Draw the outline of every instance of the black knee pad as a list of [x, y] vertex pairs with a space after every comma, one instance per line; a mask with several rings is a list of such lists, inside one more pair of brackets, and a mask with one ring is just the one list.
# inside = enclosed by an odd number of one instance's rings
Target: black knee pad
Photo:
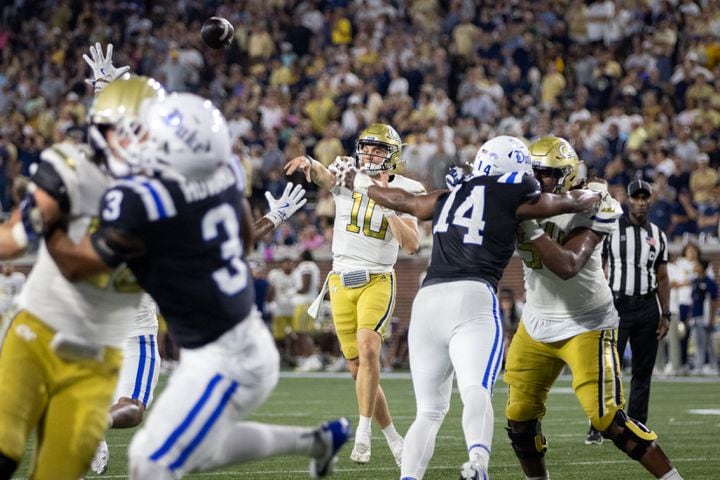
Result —
[[[628, 417], [623, 410], [619, 410], [615, 415], [612, 422], [608, 428], [602, 432], [603, 437], [610, 439], [621, 450], [634, 460], [639, 460], [657, 438], [657, 435], [640, 422]], [[628, 442], [636, 444], [631, 447]]]
[[0, 451], [0, 480], [7, 480], [11, 479], [14, 473], [18, 466], [18, 462], [8, 457]]
[[524, 459], [543, 458], [547, 449], [547, 440], [542, 434], [540, 421], [536, 420], [522, 422], [514, 422], [508, 421], [507, 433], [511, 441], [511, 445], [519, 459]]

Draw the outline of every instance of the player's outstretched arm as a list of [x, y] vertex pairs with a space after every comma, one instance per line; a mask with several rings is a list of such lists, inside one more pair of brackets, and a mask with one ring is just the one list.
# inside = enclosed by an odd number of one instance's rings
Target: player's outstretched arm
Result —
[[61, 217], [61, 211], [58, 201], [41, 187], [33, 186], [28, 192], [18, 208], [13, 211], [8, 221], [0, 225], [0, 259], [5, 260], [20, 257], [27, 251], [36, 249], [44, 231], [48, 228], [52, 228]]
[[537, 249], [543, 265], [562, 279], [566, 280], [576, 275], [584, 266], [598, 244], [602, 242], [605, 235], [584, 227], [574, 229], [569, 235], [566, 241], [561, 245], [556, 242], [548, 236], [535, 220], [528, 220], [520, 223], [525, 232], [525, 237], [529, 239]]
[[110, 272], [112, 269], [98, 253], [94, 247], [90, 236], [86, 235], [77, 244], [71, 240], [66, 230], [58, 227], [45, 238], [46, 246], [54, 261], [65, 278], [72, 282], [76, 282], [98, 274]]
[[292, 158], [284, 167], [286, 175], [291, 175], [297, 171], [302, 171], [305, 177], [308, 182], [313, 182], [322, 188], [329, 189], [335, 186], [335, 176], [323, 165], [308, 155]]
[[291, 182], [288, 182], [283, 193], [279, 198], [275, 199], [270, 192], [266, 191], [265, 196], [271, 210], [254, 224], [254, 236], [256, 240], [264, 237], [276, 228], [279, 224], [288, 219], [301, 208], [304, 206], [307, 201], [305, 197], [306, 191], [301, 185], [295, 185]]
[[537, 201], [533, 203], [526, 202], [520, 205], [516, 210], [518, 218], [522, 219], [545, 218], [566, 213], [576, 213], [584, 211], [591, 207], [602, 199], [602, 193], [585, 189], [578, 189], [561, 195], [546, 193], [541, 194]]
[[367, 188], [367, 195], [378, 204], [384, 207], [410, 214], [420, 220], [432, 220], [438, 199], [443, 193], [447, 193], [446, 189], [436, 190], [427, 194], [416, 195], [405, 190], [397, 188], [383, 187], [376, 185], [372, 185]]

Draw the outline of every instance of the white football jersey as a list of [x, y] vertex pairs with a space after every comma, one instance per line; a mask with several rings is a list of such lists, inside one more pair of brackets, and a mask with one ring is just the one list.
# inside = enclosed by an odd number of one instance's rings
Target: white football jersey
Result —
[[[99, 275], [85, 281], [73, 283], [64, 278], [43, 242], [40, 247], [37, 259], [18, 299], [18, 306], [36, 316], [53, 329], [78, 336], [96, 345], [122, 347], [134, 318], [142, 293], [131, 272], [123, 265], [108, 274]], [[111, 179], [89, 158], [92, 154], [87, 146], [65, 143], [61, 143], [44, 150], [41, 155], [41, 161], [50, 163], [61, 179], [69, 198], [69, 219], [68, 232], [71, 239], [77, 243], [95, 227], [101, 198]]]
[[[614, 308], [612, 294], [602, 267], [602, 243], [600, 241], [583, 268], [573, 277], [567, 280], [561, 279], [541, 264], [539, 258], [531, 245], [519, 243], [518, 251], [524, 262], [523, 266], [527, 301], [524, 308], [522, 320], [529, 334], [536, 340], [546, 342], [562, 340], [587, 331], [614, 328], [618, 326], [618, 317]], [[598, 232], [607, 234], [617, 229], [617, 220], [622, 214], [622, 206], [611, 197], [607, 197], [598, 208], [577, 214], [565, 214], [539, 221], [542, 228], [556, 241], [562, 243], [566, 236], [576, 228], [586, 227]]]
[[[399, 247], [379, 206], [367, 196], [342, 187], [335, 187], [332, 191], [336, 207], [332, 247], [333, 257], [333, 271], [337, 273], [367, 268], [371, 273], [383, 273], [391, 271], [397, 259]], [[388, 186], [403, 189], [414, 194], [426, 193], [424, 187], [418, 182], [399, 175], [394, 175]], [[409, 215], [402, 215], [401, 218], [414, 218]]]
[[321, 285], [320, 270], [317, 264], [312, 261], [303, 261], [297, 266], [293, 272], [293, 275], [295, 279], [295, 287], [297, 291], [303, 287], [303, 275], [310, 275], [310, 289], [305, 293], [296, 293], [294, 300], [295, 305], [300, 305], [312, 303], [315, 298], [319, 293]]
[[128, 333], [128, 337], [132, 337], [146, 335], [156, 335], [158, 329], [157, 306], [155, 302], [149, 294], [145, 293], [142, 296], [139, 308], [136, 313], [134, 322], [132, 324]]
[[274, 306], [273, 310], [273, 314], [277, 316], [291, 316], [294, 311], [294, 306], [293, 299], [296, 293], [296, 282], [293, 273], [287, 274], [278, 268], [272, 270], [268, 273], [267, 280], [273, 287], [275, 292], [273, 302]]

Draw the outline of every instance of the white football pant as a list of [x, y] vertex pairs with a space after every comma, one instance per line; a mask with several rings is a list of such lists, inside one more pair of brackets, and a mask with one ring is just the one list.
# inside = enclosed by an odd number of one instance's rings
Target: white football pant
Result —
[[[157, 400], [142, 428], [133, 437], [129, 450], [131, 478], [149, 480], [181, 478], [185, 473], [210, 469], [276, 451], [247, 452], [249, 445], [245, 443], [237, 447], [241, 452], [227, 452], [236, 446], [230, 438], [244, 437], [245, 430], [258, 430], [250, 423], [245, 429], [239, 421], [245, 418], [264, 402], [277, 384], [279, 372], [279, 358], [272, 336], [254, 309], [249, 317], [215, 341], [198, 349], [182, 349], [178, 367], [171, 376], [165, 389]], [[266, 437], [271, 444], [274, 439], [272, 429]], [[249, 438], [237, 440], [259, 441], [259, 437]]]
[[492, 442], [494, 418], [491, 401], [491, 394], [503, 357], [503, 333], [498, 302], [494, 293], [487, 284], [477, 281], [457, 281], [428, 286], [420, 289], [413, 303], [408, 342], [411, 371], [417, 406], [417, 415], [405, 438], [401, 477], [419, 480], [423, 477], [434, 450], [436, 435], [449, 408], [454, 370], [463, 405], [462, 425], [470, 459], [487, 467]]

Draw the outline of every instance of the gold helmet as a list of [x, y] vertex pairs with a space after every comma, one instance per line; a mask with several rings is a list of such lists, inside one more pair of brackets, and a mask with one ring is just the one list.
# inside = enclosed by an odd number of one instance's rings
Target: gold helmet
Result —
[[541, 138], [530, 144], [529, 149], [533, 171], [538, 176], [551, 176], [558, 181], [552, 193], [562, 193], [583, 185], [586, 179], [586, 170], [582, 161], [580, 161], [577, 154], [571, 145], [563, 138], [551, 136]]
[[152, 78], [126, 74], [112, 82], [97, 94], [88, 114], [90, 126], [89, 131], [90, 143], [104, 158], [111, 173], [116, 176], [124, 176], [131, 173], [132, 167], [139, 163], [140, 145], [147, 133], [141, 122], [142, 109], [152, 100], [164, 98], [165, 92], [161, 84]]
[[364, 146], [373, 146], [382, 148], [387, 150], [387, 154], [383, 158], [382, 163], [371, 163], [365, 166], [366, 172], [370, 175], [375, 175], [383, 171], [396, 171], [401, 163], [402, 142], [398, 132], [391, 125], [377, 123], [370, 125], [360, 133], [356, 142], [356, 149], [355, 153], [359, 163], [360, 159], [360, 155], [368, 155], [362, 151]]

